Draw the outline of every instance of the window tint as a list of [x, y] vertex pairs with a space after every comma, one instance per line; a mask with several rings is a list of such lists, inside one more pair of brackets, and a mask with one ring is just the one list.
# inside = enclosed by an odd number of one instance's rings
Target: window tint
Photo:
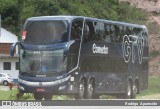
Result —
[[3, 62], [3, 69], [6, 70], [11, 70], [11, 62]]
[[64, 42], [68, 41], [68, 23], [67, 21], [59, 20], [57, 20], [52, 21], [29, 21], [25, 27], [26, 34], [26, 38], [24, 40], [25, 43], [30, 44], [42, 45], [51, 44], [57, 43]]
[[84, 32], [84, 43], [86, 43], [92, 41], [94, 37], [95, 32], [94, 29], [93, 22], [91, 21], [87, 21], [86, 23], [85, 21]]
[[[103, 22], [93, 21], [89, 21], [89, 20], [85, 22], [84, 33], [84, 43], [86, 43], [92, 41], [102, 41], [114, 43], [122, 43], [124, 35], [131, 36], [131, 35], [139, 37], [143, 37], [144, 39], [144, 44], [147, 45], [148, 45], [147, 35], [146, 31], [141, 28], [137, 28], [132, 26], [130, 26], [119, 24], [114, 24]], [[137, 37], [130, 37], [130, 41], [132, 41], [132, 42], [138, 39], [135, 38]]]
[[71, 35], [71, 39], [75, 39], [73, 40], [77, 39], [80, 39], [82, 34], [83, 21], [79, 20], [76, 20], [72, 22]]
[[105, 24], [104, 26], [105, 32], [105, 34], [104, 37], [105, 35], [104, 40], [106, 42], [111, 42], [110, 31], [110, 25], [109, 24]]

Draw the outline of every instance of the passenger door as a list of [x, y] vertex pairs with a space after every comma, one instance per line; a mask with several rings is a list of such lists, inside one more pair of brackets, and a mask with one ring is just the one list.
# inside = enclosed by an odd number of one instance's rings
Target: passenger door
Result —
[[71, 27], [70, 40], [73, 41], [73, 42], [70, 47], [69, 50], [69, 55], [68, 59], [69, 59], [68, 63], [69, 67], [68, 67], [69, 69], [68, 70], [70, 71], [74, 69], [77, 69], [79, 64], [79, 55], [81, 43], [82, 32], [83, 28], [83, 19], [76, 19], [72, 21]]

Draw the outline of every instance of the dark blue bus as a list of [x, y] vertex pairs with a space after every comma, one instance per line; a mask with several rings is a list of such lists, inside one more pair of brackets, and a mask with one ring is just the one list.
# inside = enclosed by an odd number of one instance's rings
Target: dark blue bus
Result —
[[147, 29], [144, 25], [140, 25], [121, 22], [86, 17], [80, 16], [42, 16], [40, 17], [34, 17], [27, 19], [24, 25], [23, 30], [22, 37], [21, 41], [16, 43], [12, 45], [11, 50], [11, 56], [15, 55], [14, 54], [14, 49], [17, 44], [19, 44], [19, 59], [20, 63], [19, 78], [19, 91], [22, 93], [33, 93], [36, 100], [47, 99], [45, 100], [50, 100], [53, 95], [67, 95], [71, 94], [77, 99], [88, 99], [99, 98], [100, 95], [114, 95], [121, 98], [129, 98], [127, 99], [135, 98], [138, 93], [147, 89], [148, 85], [148, 34]]

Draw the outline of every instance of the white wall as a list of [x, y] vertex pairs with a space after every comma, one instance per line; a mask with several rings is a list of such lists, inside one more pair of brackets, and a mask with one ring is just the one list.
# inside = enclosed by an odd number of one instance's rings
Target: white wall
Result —
[[0, 39], [0, 43], [14, 43], [18, 41], [18, 37], [12, 33], [3, 28], [0, 28], [1, 30]]
[[[0, 58], [0, 73], [5, 73], [11, 75], [13, 79], [18, 79], [18, 76], [19, 70], [16, 70], [16, 62], [20, 61], [19, 60], [18, 58]], [[3, 70], [3, 62], [11, 62], [11, 70]]]

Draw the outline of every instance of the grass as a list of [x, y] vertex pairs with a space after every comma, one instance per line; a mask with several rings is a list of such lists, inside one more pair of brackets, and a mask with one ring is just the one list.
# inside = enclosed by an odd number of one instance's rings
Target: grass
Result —
[[160, 99], [160, 76], [155, 77], [157, 76], [155, 76], [151, 76], [153, 77], [149, 77], [148, 89], [137, 96], [138, 99]]
[[[153, 77], [149, 77], [149, 84], [148, 89], [140, 94], [137, 95], [137, 99], [160, 99], [160, 76], [151, 76]], [[18, 90], [15, 88], [14, 87], [12, 91], [8, 90], [10, 91], [6, 91], [0, 90], [0, 100], [17, 100], [16, 94], [17, 96]], [[74, 99], [73, 96], [68, 96], [62, 95], [60, 96], [53, 96], [52, 100], [69, 100]], [[25, 94], [24, 96], [19, 99], [21, 100], [34, 100], [34, 98], [32, 94]], [[99, 98], [103, 99], [107, 99], [109, 98], [111, 99], [115, 97], [109, 96], [102, 96]]]
[[18, 92], [18, 90], [17, 89], [13, 89], [11, 92], [10, 90], [8, 91], [0, 90], [0, 100], [15, 100], [16, 99], [16, 95]]

